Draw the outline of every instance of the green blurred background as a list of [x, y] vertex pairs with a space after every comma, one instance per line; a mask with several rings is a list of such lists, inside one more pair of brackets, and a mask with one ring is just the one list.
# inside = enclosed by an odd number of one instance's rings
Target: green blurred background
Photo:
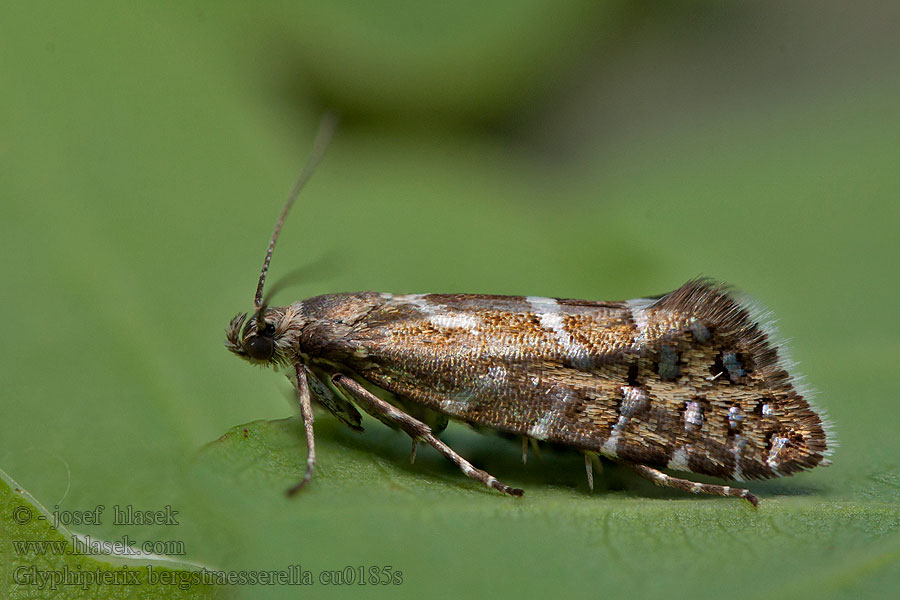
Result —
[[[400, 586], [239, 587], [234, 597], [519, 595], [593, 597], [886, 597], [900, 585], [900, 446], [897, 231], [900, 222], [900, 7], [892, 2], [611, 3], [539, 0], [453, 2], [331, 0], [319, 2], [6, 3], [0, 19], [0, 231], [3, 326], [0, 466], [50, 509], [89, 510], [100, 504], [179, 510], [179, 526], [73, 526], [105, 539], [183, 540], [188, 560], [222, 569], [282, 569], [296, 563], [313, 572], [387, 565], [403, 573]], [[301, 473], [305, 450], [300, 424], [284, 378], [239, 362], [222, 348], [224, 326], [235, 313], [250, 308], [258, 270], [275, 217], [311, 145], [318, 119], [326, 106], [342, 113], [342, 127], [280, 238], [272, 278], [307, 265], [307, 279], [275, 299], [283, 302], [333, 291], [473, 292], [615, 299], [662, 293], [701, 273], [732, 282], [773, 310], [803, 372], [835, 423], [841, 445], [830, 468], [750, 486], [763, 500], [757, 512], [741, 501], [663, 491], [610, 464], [589, 496], [580, 458], [548, 450], [521, 466], [517, 444], [452, 425], [443, 438], [503, 481], [527, 489], [521, 501], [484, 491], [427, 448], [410, 467], [407, 439], [370, 420], [363, 436], [342, 429], [326, 414], [317, 421], [320, 466], [311, 487], [291, 502], [282, 493]]]

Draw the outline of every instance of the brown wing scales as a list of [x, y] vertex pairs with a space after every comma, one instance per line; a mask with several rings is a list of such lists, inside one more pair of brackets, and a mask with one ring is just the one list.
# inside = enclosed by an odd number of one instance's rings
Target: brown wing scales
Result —
[[750, 310], [720, 286], [700, 279], [658, 299], [598, 303], [540, 298], [451, 295], [396, 296], [355, 325], [350, 336], [353, 344], [365, 348], [365, 356], [347, 358], [356, 372], [376, 385], [453, 418], [484, 427], [599, 452], [613, 458], [731, 478], [754, 478], [781, 475], [819, 464], [828, 448], [823, 423], [797, 390], [764, 326], [752, 318]]

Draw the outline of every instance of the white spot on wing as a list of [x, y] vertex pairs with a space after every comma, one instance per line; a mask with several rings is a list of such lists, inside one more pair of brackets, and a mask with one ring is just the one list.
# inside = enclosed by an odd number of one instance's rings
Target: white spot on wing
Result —
[[620, 413], [626, 420], [643, 411], [649, 407], [649, 398], [643, 388], [636, 386], [621, 386], [620, 389], [622, 393], [622, 403]]
[[777, 474], [777, 467], [780, 463], [778, 456], [780, 452], [789, 443], [789, 439], [775, 434], [772, 437], [772, 445], [765, 463]]
[[425, 315], [432, 315], [438, 313], [441, 307], [432, 303], [425, 298], [426, 294], [409, 294], [407, 295], [398, 295], [393, 297], [394, 302], [402, 304], [409, 304], [414, 306], [421, 310]]
[[565, 315], [556, 299], [533, 296], [525, 298], [532, 309], [539, 318], [541, 327], [548, 332], [552, 332], [557, 342], [563, 349], [564, 354], [577, 368], [590, 369], [593, 365], [588, 348], [577, 341], [566, 329], [564, 321]]
[[616, 450], [621, 433], [619, 429], [614, 429], [611, 433], [609, 438], [606, 441], [601, 448], [601, 452], [605, 455], [611, 458], [617, 458]]
[[429, 323], [436, 327], [443, 328], [459, 328], [471, 331], [478, 330], [482, 324], [481, 319], [475, 315], [462, 312], [452, 312], [445, 305], [436, 303], [428, 299], [426, 294], [406, 294], [391, 297], [395, 303], [412, 305], [421, 311]]
[[626, 301], [625, 304], [631, 310], [637, 331], [633, 344], [634, 348], [644, 345], [646, 341], [647, 330], [649, 326], [649, 314], [646, 309], [656, 301], [652, 299], [640, 298]]
[[444, 328], [461, 328], [467, 330], [472, 330], [478, 328], [481, 324], [481, 320], [477, 317], [473, 315], [460, 313], [451, 313], [447, 314], [437, 313], [428, 315], [428, 320], [433, 326]]
[[552, 411], [548, 411], [535, 425], [530, 428], [527, 435], [532, 438], [539, 440], [546, 440], [548, 435], [549, 429], [554, 416]]
[[691, 401], [686, 403], [686, 410], [684, 414], [685, 428], [687, 429], [689, 425], [697, 427], [702, 427], [703, 423], [703, 415], [702, 408], [699, 402]]
[[527, 296], [526, 300], [535, 310], [535, 312], [544, 312], [551, 309], [548, 307], [557, 307], [558, 303], [556, 299], [537, 296]]
[[613, 425], [613, 429], [618, 430], [622, 430], [627, 424], [630, 420], [630, 418], [626, 416], [622, 415], [623, 416], [619, 416], [617, 423]]
[[547, 411], [529, 430], [527, 436], [539, 440], [544, 440], [548, 439], [551, 428], [560, 418], [573, 398], [568, 393], [564, 393], [555, 397], [551, 406]]
[[545, 329], [553, 331], [559, 336], [561, 334], [569, 335], [564, 330], [564, 320], [563, 315], [556, 313], [544, 313], [540, 315], [540, 320], [541, 326]]
[[689, 471], [688, 460], [688, 454], [685, 449], [679, 448], [673, 454], [667, 465], [667, 468], [675, 470], [685, 471]]
[[441, 410], [452, 415], [459, 415], [465, 413], [470, 406], [473, 399], [471, 395], [467, 395], [459, 394], [442, 400], [440, 403]]

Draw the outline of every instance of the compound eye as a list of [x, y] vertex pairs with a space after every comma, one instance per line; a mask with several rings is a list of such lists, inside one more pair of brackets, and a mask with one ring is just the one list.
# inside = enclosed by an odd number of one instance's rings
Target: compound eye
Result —
[[273, 338], [263, 335], [259, 335], [252, 338], [244, 344], [244, 351], [252, 358], [261, 361], [268, 361], [274, 355], [275, 347]]

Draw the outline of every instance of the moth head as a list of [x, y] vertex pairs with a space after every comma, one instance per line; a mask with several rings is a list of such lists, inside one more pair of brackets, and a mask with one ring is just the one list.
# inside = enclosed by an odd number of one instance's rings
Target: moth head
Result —
[[255, 364], [270, 365], [280, 365], [286, 362], [285, 349], [289, 344], [285, 338], [286, 332], [282, 326], [284, 314], [283, 309], [274, 308], [270, 309], [262, 308], [256, 312], [252, 318], [248, 319], [247, 313], [239, 314], [231, 321], [226, 330], [226, 347], [235, 354]]
[[334, 115], [326, 113], [321, 122], [312, 153], [291, 192], [277, 221], [265, 255], [256, 290], [253, 315], [249, 320], [247, 313], [237, 315], [230, 323], [226, 330], [226, 347], [232, 352], [253, 363], [276, 366], [284, 366], [291, 361], [287, 355], [296, 337], [296, 329], [302, 327], [303, 321], [300, 310], [293, 306], [282, 308], [268, 308], [268, 303], [275, 290], [271, 288], [265, 297], [263, 291], [273, 251], [286, 217], [296, 199], [318, 164], [333, 133], [337, 122]]

